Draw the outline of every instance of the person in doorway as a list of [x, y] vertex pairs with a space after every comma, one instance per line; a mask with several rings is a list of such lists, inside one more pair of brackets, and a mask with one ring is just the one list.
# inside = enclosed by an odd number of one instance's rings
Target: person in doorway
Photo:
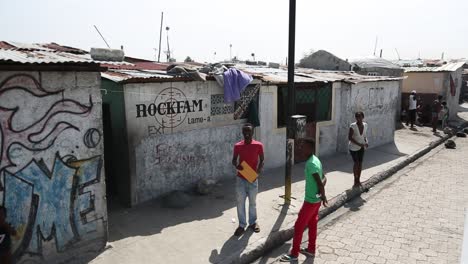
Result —
[[417, 103], [416, 92], [414, 89], [409, 96], [408, 107], [408, 113], [406, 125], [407, 127], [410, 123], [411, 124], [411, 128], [414, 128], [414, 125], [416, 118]]
[[354, 181], [354, 187], [358, 187], [361, 186], [360, 178], [362, 170], [362, 165], [364, 153], [368, 147], [367, 132], [367, 127], [368, 127], [367, 123], [363, 122], [364, 116], [364, 112], [356, 112], [355, 115], [356, 121], [350, 125], [348, 136], [349, 142], [349, 150], [352, 157], [354, 163], [353, 167]]
[[[258, 192], [258, 179], [251, 183], [248, 181], [238, 172], [236, 182], [237, 211], [239, 223], [238, 227], [235, 231], [234, 235], [239, 236], [243, 234], [247, 225], [245, 207], [247, 196], [249, 200], [249, 224], [248, 228], [252, 229], [256, 233], [260, 232], [260, 228], [257, 222], [256, 197]], [[242, 127], [242, 132], [244, 139], [235, 144], [233, 154], [232, 164], [234, 165], [239, 172], [245, 168], [240, 164], [244, 161], [259, 174], [262, 172], [264, 164], [264, 159], [263, 144], [260, 142], [253, 139], [253, 125], [247, 123]]]
[[[292, 249], [289, 254], [284, 254], [280, 259], [281, 262], [287, 262], [296, 261], [300, 252], [305, 255], [310, 257], [314, 257], [316, 252], [316, 241], [317, 235], [318, 213], [322, 202], [325, 207], [328, 203], [325, 192], [326, 178], [323, 172], [322, 165], [319, 159], [315, 156], [313, 147], [312, 146], [307, 154], [311, 157], [307, 161], [305, 167], [305, 195], [304, 202], [301, 208], [294, 226], [294, 233]], [[303, 248], [299, 247], [302, 241], [303, 232], [308, 227], [308, 248]], [[311, 142], [306, 141], [305, 144], [310, 144]]]
[[10, 264], [12, 263], [11, 242], [11, 236], [17, 235], [16, 234], [16, 232], [11, 226], [7, 221], [6, 223], [7, 212], [6, 208], [4, 206], [0, 206], [0, 263], [5, 264]]
[[435, 133], [437, 132], [437, 128], [439, 117], [439, 112], [440, 112], [442, 108], [441, 99], [442, 101], [442, 97], [440, 94], [433, 102], [431, 106], [432, 120], [432, 125], [433, 133]]
[[447, 125], [449, 113], [449, 108], [448, 110], [447, 104], [446, 102], [442, 102], [441, 105], [441, 110], [439, 114], [439, 118], [442, 128], [443, 131]]

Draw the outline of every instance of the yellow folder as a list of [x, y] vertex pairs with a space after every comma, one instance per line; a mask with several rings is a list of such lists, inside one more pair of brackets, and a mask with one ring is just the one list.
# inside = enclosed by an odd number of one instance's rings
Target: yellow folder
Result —
[[239, 172], [245, 179], [251, 183], [252, 183], [257, 179], [258, 175], [256, 171], [249, 166], [247, 162], [243, 161], [242, 162], [240, 165], [243, 167], [243, 170], [239, 170]]

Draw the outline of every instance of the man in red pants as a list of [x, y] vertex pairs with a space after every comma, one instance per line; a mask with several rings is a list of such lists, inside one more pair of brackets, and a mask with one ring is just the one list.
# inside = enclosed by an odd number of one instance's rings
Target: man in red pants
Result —
[[[283, 255], [280, 259], [281, 262], [286, 262], [297, 261], [299, 253], [300, 252], [309, 257], [314, 257], [316, 250], [317, 225], [318, 221], [318, 213], [322, 202], [324, 206], [327, 206], [327, 199], [325, 193], [326, 176], [323, 172], [321, 161], [314, 155], [314, 147], [309, 147], [311, 156], [307, 161], [305, 167], [305, 176], [306, 182], [304, 202], [294, 226], [294, 235], [292, 248], [289, 254]], [[300, 246], [305, 228], [309, 229], [308, 233], [309, 237], [308, 246], [307, 248], [300, 248]]]

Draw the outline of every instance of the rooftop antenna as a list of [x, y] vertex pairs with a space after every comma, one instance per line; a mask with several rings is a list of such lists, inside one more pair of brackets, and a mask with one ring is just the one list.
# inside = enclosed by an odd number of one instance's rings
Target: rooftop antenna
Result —
[[397, 54], [398, 60], [401, 60], [398, 50], [395, 48], [395, 50]]
[[171, 57], [170, 51], [169, 40], [169, 29], [171, 29], [167, 26], [166, 25], [167, 39], [167, 62], [169, 62]]
[[161, 12], [161, 18], [160, 31], [159, 46], [158, 52], [157, 61], [160, 62], [161, 46], [162, 36], [163, 20], [163, 14], [165, 13]]
[[103, 40], [109, 49], [110, 49], [110, 47], [106, 40], [105, 39], [96, 26], [95, 24], [94, 26], [96, 30]]
[[378, 40], [378, 36], [376, 36], [376, 39], [374, 49], [373, 55], [375, 56], [376, 55], [376, 51]]
[[159, 60], [158, 55], [158, 49], [157, 48], [153, 48], [153, 49], [155, 53], [154, 57], [155, 55], [155, 61], [158, 61], [159, 63], [158, 58]]

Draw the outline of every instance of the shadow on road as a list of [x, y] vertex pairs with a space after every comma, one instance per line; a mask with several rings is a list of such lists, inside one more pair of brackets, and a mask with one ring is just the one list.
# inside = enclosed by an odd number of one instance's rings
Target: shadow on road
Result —
[[349, 202], [344, 205], [344, 207], [349, 209], [351, 211], [355, 212], [360, 210], [360, 206], [361, 208], [367, 201], [361, 198], [361, 196], [358, 196]]
[[[235, 188], [235, 175], [232, 178], [219, 182], [214, 191], [208, 195], [199, 195], [192, 191], [188, 192], [191, 199], [190, 203], [184, 209], [173, 209], [164, 207], [162, 198], [155, 199], [128, 209], [110, 200], [108, 201], [113, 203], [108, 206], [109, 238], [109, 242], [117, 241], [128, 237], [139, 236], [148, 236], [160, 233], [164, 229], [173, 226], [194, 221], [216, 218], [222, 216], [224, 211], [231, 209], [236, 207]], [[259, 193], [284, 186], [284, 167], [278, 169], [267, 171], [259, 178]], [[304, 180], [303, 171], [304, 167], [304, 163], [294, 165], [292, 179], [292, 183]], [[272, 231], [279, 229], [284, 218], [281, 213]], [[287, 207], [282, 209], [287, 211]]]
[[[392, 161], [408, 154], [400, 152], [395, 143], [393, 142], [388, 144], [374, 148], [369, 149], [365, 151], [363, 165], [363, 170], [375, 167], [388, 162]], [[349, 153], [340, 153], [332, 156], [322, 159], [322, 163], [325, 164], [324, 167], [328, 172], [337, 171], [353, 174], [352, 167], [352, 159]]]
[[[231, 236], [229, 240], [226, 241], [219, 252], [215, 249], [212, 250], [209, 260], [210, 263], [220, 263], [220, 261], [222, 261], [226, 259], [234, 256], [235, 252], [242, 252], [243, 249], [247, 246], [249, 242], [249, 238], [252, 236], [253, 232], [249, 228], [241, 237]], [[240, 256], [235, 256], [238, 257]]]
[[[273, 233], [277, 232], [280, 228], [285, 219], [290, 206], [291, 205], [283, 204], [282, 207], [281, 211], [270, 232], [269, 233], [268, 238], [265, 240], [267, 241], [272, 237]], [[259, 263], [257, 264], [266, 264], [266, 259], [261, 259]]]

